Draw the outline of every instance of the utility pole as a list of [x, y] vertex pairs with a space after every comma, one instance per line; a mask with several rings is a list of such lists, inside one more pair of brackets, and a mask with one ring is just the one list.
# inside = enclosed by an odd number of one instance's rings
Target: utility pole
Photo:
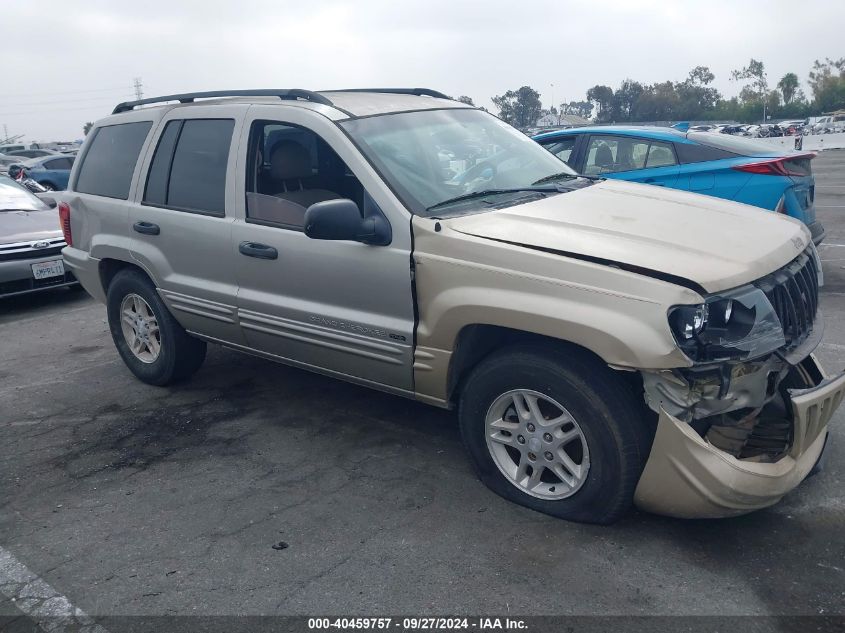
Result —
[[143, 99], [143, 86], [142, 81], [140, 77], [134, 77], [134, 87], [135, 93], [137, 100]]

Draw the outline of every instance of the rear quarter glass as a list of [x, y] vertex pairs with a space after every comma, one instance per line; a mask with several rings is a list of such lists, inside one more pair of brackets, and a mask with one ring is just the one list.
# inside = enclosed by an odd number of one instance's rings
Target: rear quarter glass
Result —
[[74, 191], [118, 199], [127, 199], [132, 178], [141, 149], [152, 126], [152, 121], [143, 121], [101, 127], [96, 129], [90, 145], [82, 159], [74, 187]]

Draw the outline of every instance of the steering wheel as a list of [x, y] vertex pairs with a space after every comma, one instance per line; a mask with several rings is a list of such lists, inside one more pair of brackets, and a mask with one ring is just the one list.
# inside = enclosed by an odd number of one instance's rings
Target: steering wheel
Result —
[[477, 164], [458, 175], [456, 181], [465, 187], [465, 192], [469, 193], [486, 189], [493, 188], [492, 184], [495, 180], [498, 173], [497, 165], [491, 161], [487, 160]]

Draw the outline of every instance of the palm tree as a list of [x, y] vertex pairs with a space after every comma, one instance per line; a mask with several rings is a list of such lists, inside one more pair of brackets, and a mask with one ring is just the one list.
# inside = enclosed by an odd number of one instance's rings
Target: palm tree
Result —
[[784, 104], [787, 105], [792, 101], [796, 94], [799, 84], [798, 78], [796, 74], [791, 72], [784, 75], [780, 80], [777, 85], [781, 92], [783, 97]]

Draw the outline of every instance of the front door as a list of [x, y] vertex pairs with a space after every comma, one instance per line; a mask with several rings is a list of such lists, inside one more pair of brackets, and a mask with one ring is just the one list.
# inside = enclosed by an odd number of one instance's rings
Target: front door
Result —
[[[392, 391], [409, 392], [413, 390], [412, 358], [414, 318], [410, 262], [410, 221], [389, 191], [334, 123], [312, 111], [292, 108], [285, 120], [278, 120], [278, 107], [252, 106], [245, 126], [246, 146], [239, 149], [243, 175], [239, 188], [242, 214], [232, 225], [238, 285], [238, 317], [249, 347], [299, 366]], [[382, 213], [392, 226], [392, 242], [386, 246], [369, 246], [355, 241], [326, 241], [310, 239], [303, 232], [305, 209], [313, 203], [338, 198], [352, 199], [365, 216]]]

